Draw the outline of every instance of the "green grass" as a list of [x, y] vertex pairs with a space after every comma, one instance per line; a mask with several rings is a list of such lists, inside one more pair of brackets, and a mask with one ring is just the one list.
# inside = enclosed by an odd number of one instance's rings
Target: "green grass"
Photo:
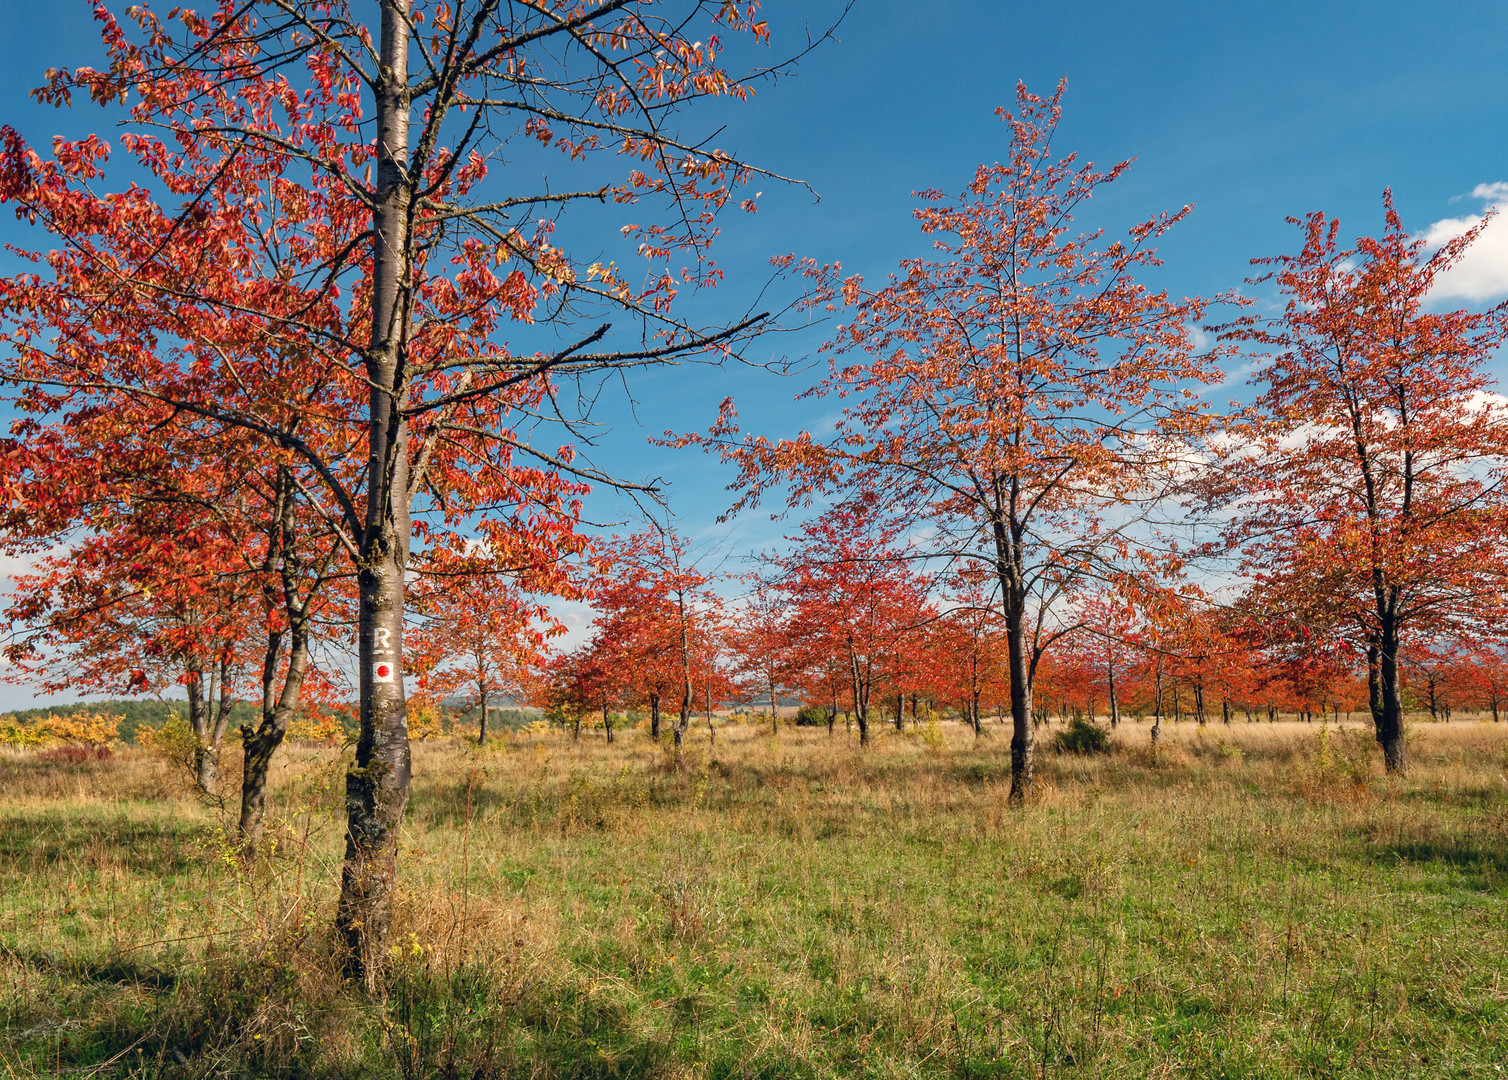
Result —
[[1405, 781], [1384, 781], [1367, 735], [1298, 724], [1165, 727], [1164, 750], [1151, 753], [1145, 726], [1125, 724], [1109, 757], [1039, 756], [1040, 791], [1024, 810], [1007, 808], [1006, 738], [999, 728], [984, 742], [949, 724], [943, 749], [885, 733], [867, 753], [820, 730], [733, 728], [691, 748], [681, 769], [637, 732], [613, 745], [552, 735], [508, 739], [483, 755], [451, 743], [416, 747], [417, 777], [402, 847], [402, 890], [385, 997], [367, 1002], [337, 980], [329, 936], [342, 835], [336, 752], [296, 748], [282, 758], [269, 855], [248, 869], [228, 857], [221, 810], [192, 801], [166, 766], [133, 751], [109, 762], [45, 766], [23, 755], [0, 759], [0, 1073], [7, 1075], [703, 1077], [1504, 1077], [1508, 1054], [1508, 738], [1493, 724], [1418, 725], [1411, 734], [1414, 769]]

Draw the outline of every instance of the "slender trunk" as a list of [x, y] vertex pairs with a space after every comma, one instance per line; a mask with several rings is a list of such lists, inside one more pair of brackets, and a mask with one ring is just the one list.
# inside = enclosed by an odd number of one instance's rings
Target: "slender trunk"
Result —
[[222, 657], [219, 664], [218, 681], [218, 703], [211, 728], [212, 734], [212, 744], [217, 765], [230, 719], [230, 715], [233, 704], [233, 690], [229, 657]]
[[898, 691], [896, 697], [895, 729], [898, 733], [904, 731], [904, 696], [903, 692]]
[[867, 710], [870, 688], [865, 672], [851, 641], [849, 645], [849, 656], [851, 691], [854, 704], [854, 711], [859, 729], [861, 747], [868, 745], [868, 725]]
[[1154, 706], [1155, 712], [1154, 725], [1151, 732], [1151, 740], [1155, 747], [1160, 740], [1163, 705], [1162, 659], [1159, 655], [1155, 665], [1155, 687]]
[[202, 793], [213, 794], [216, 786], [218, 759], [217, 748], [211, 744], [211, 726], [206, 711], [202, 662], [196, 659], [190, 661], [187, 667], [185, 681], [186, 685], [189, 723], [195, 741], [194, 756], [194, 768], [196, 784]]
[[709, 734], [709, 746], [715, 746], [716, 740], [716, 732], [713, 720], [712, 679], [709, 671], [707, 683], [706, 706], [705, 718]]
[[606, 741], [611, 744], [614, 740], [614, 732], [612, 719], [608, 705], [604, 704], [602, 709], [605, 732], [606, 732]]
[[770, 698], [771, 718], [772, 735], [778, 735], [778, 713], [776, 701], [776, 690], [773, 677], [768, 678], [768, 686]]
[[1222, 695], [1222, 721], [1225, 726], [1230, 726], [1232, 716], [1231, 705], [1229, 699]]
[[660, 706], [660, 695], [652, 692], [649, 697], [651, 720], [651, 739], [657, 742], [660, 732], [661, 723]]
[[1120, 720], [1113, 658], [1107, 655], [1108, 689], [1110, 723], [1112, 730], [1117, 729]]
[[486, 689], [482, 688], [480, 695], [480, 714], [478, 743], [482, 746], [487, 745], [488, 731], [489, 697]]
[[1197, 724], [1202, 727], [1207, 723], [1202, 682], [1195, 682], [1193, 689], [1195, 715]]
[[1391, 620], [1385, 620], [1378, 646], [1378, 687], [1382, 714], [1375, 734], [1384, 754], [1385, 767], [1388, 773], [1402, 774], [1407, 771], [1405, 748], [1404, 721], [1397, 657], [1398, 643], [1396, 624]]
[[361, 725], [354, 761], [347, 774], [347, 833], [336, 920], [346, 950], [345, 973], [374, 994], [391, 920], [398, 837], [409, 796], [411, 767], [402, 666], [404, 583], [410, 543], [408, 428], [398, 406], [408, 375], [406, 368], [410, 312], [406, 293], [410, 269], [409, 91], [408, 46], [412, 24], [409, 0], [381, 0], [380, 51], [375, 99], [376, 197], [372, 220], [371, 337], [364, 361], [369, 384], [367, 503], [357, 566]]

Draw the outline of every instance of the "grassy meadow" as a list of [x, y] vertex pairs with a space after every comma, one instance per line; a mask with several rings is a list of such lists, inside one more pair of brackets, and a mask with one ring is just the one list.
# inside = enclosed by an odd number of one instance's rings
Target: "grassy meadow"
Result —
[[340, 750], [292, 746], [279, 757], [266, 856], [243, 867], [227, 846], [228, 811], [195, 798], [174, 766], [131, 747], [104, 761], [46, 761], [22, 752], [0, 757], [0, 1076], [674, 1077], [1504, 1077], [1508, 1068], [1508, 724], [1414, 724], [1409, 777], [1387, 781], [1368, 728], [1236, 723], [1167, 725], [1156, 753], [1146, 724], [1123, 723], [1111, 754], [1086, 758], [1051, 752], [1052, 727], [1040, 731], [1039, 790], [1024, 809], [1007, 808], [1008, 734], [993, 724], [983, 741], [950, 722], [900, 735], [883, 729], [866, 752], [841, 731], [728, 725], [693, 738], [680, 765], [644, 734], [512, 735], [483, 751], [459, 742], [421, 743], [401, 854], [401, 896], [384, 995], [369, 1001], [339, 983], [329, 934], [343, 839], [343, 760]]

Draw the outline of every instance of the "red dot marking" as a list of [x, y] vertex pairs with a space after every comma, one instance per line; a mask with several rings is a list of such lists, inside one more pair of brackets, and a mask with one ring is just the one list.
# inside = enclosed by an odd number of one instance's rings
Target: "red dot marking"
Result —
[[378, 676], [385, 678], [390, 674], [390, 669], [388, 665], [383, 664], [378, 666], [377, 671]]

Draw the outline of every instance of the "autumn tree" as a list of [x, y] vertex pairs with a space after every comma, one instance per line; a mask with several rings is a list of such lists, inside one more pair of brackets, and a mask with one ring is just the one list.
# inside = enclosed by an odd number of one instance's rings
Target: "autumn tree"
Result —
[[751, 586], [741, 604], [729, 612], [728, 642], [735, 673], [740, 677], [751, 694], [764, 693], [769, 701], [771, 732], [776, 735], [779, 727], [778, 702], [782, 693], [791, 687], [797, 667], [797, 647], [789, 610], [775, 580], [765, 575], [754, 575], [744, 580]]
[[506, 694], [517, 698], [525, 693], [533, 670], [542, 662], [547, 639], [565, 631], [538, 596], [528, 591], [528, 569], [498, 566], [483, 548], [424, 561], [412, 608], [419, 622], [415, 628], [414, 671], [421, 673], [424, 689], [433, 696], [460, 695], [468, 708], [478, 710], [478, 744], [487, 744], [491, 703]]
[[1004, 671], [1000, 647], [1001, 631], [994, 576], [976, 563], [962, 566], [946, 583], [941, 616], [926, 632], [934, 685], [945, 699], [956, 702], [966, 723], [973, 729], [976, 738], [983, 734], [981, 703], [1003, 696], [1000, 692]]
[[[15, 581], [9, 612], [16, 635], [8, 649], [17, 676], [60, 690], [161, 690], [166, 683], [182, 685], [197, 746], [197, 775], [201, 789], [214, 790], [231, 703], [239, 695], [260, 705], [260, 722], [243, 728], [239, 840], [248, 852], [258, 843], [271, 761], [308, 689], [329, 687], [310, 666], [317, 628], [346, 618], [337, 542], [321, 507], [311, 506], [283, 455], [259, 455], [259, 439], [244, 430], [176, 409], [151, 395], [109, 395], [105, 403], [85, 404], [55, 423], [34, 419], [79, 398], [76, 392], [33, 383], [18, 402], [21, 415], [6, 442], [3, 473], [12, 502], [0, 525], [0, 549], [36, 560], [35, 570]], [[45, 286], [22, 279], [0, 283], [0, 309], [19, 324], [6, 338], [30, 349], [34, 323], [68, 332], [76, 346], [101, 347], [90, 326], [68, 320], [68, 310], [86, 288], [87, 266], [70, 256], [51, 254], [59, 279]], [[162, 369], [141, 363], [143, 383], [160, 389]], [[55, 369], [53, 358], [35, 360], [33, 371]], [[303, 437], [314, 440], [318, 425], [310, 424]], [[105, 325], [130, 308], [124, 301]]]
[[843, 321], [825, 351], [831, 363], [829, 377], [810, 394], [842, 396], [847, 406], [830, 440], [804, 433], [791, 441], [739, 436], [730, 404], [704, 441], [741, 465], [742, 506], [782, 484], [799, 503], [823, 491], [856, 488], [911, 511], [936, 529], [934, 553], [990, 567], [1000, 584], [1013, 722], [1011, 800], [1022, 801], [1032, 783], [1032, 686], [1037, 663], [1067, 625], [1057, 620], [1064, 598], [1126, 553], [1143, 510], [1156, 504], [1162, 482], [1176, 473], [1184, 437], [1196, 424], [1188, 389], [1217, 376], [1209, 358], [1195, 355], [1189, 332], [1207, 305], [1149, 290], [1141, 276], [1159, 264], [1153, 244], [1190, 209], [1145, 220], [1114, 241], [1098, 230], [1072, 234], [1074, 216], [1095, 192], [1123, 176], [1129, 162], [1102, 170], [1053, 153], [1062, 91], [1043, 99], [1019, 87], [1015, 113], [998, 110], [1011, 135], [1005, 161], [980, 167], [959, 197], [928, 189], [915, 215], [938, 256], [904, 260], [899, 273], [877, 289], [833, 266], [808, 265], [817, 303], [830, 306]]
[[[706, 330], [670, 314], [677, 291], [720, 276], [706, 256], [716, 214], [753, 170], [672, 126], [676, 106], [693, 100], [746, 98], [750, 87], [720, 68], [721, 35], [767, 36], [752, 4], [636, 0], [508, 5], [486, 0], [450, 4], [381, 0], [373, 24], [325, 0], [222, 2], [210, 14], [132, 6], [127, 23], [98, 8], [108, 64], [53, 73], [41, 99], [66, 104], [75, 93], [123, 110], [129, 129], [120, 141], [155, 188], [96, 197], [109, 149], [100, 139], [60, 140], [46, 163], [13, 132], [5, 131], [0, 193], [95, 269], [93, 288], [73, 309], [106, 348], [40, 323], [6, 376], [46, 381], [81, 396], [149, 393], [174, 408], [251, 431], [297, 460], [293, 475], [303, 489], [319, 488], [355, 577], [362, 730], [348, 784], [349, 828], [339, 919], [350, 954], [349, 972], [372, 984], [389, 922], [397, 837], [409, 786], [402, 649], [407, 567], [417, 527], [475, 530], [509, 561], [549, 565], [556, 540], [573, 529], [574, 511], [557, 478], [606, 480], [580, 458], [530, 434], [545, 416], [562, 415], [551, 380], [735, 347], [757, 318]], [[304, 413], [346, 429], [339, 454], [359, 445], [364, 467], [355, 481], [335, 475], [327, 451], [267, 414], [280, 384], [307, 385], [311, 371], [333, 383]], [[645, 273], [620, 271], [604, 257], [600, 211], [578, 257], [561, 247], [563, 212], [583, 202], [621, 209], [625, 243], [646, 261]], [[143, 389], [142, 362], [177, 366], [152, 383]]]
[[901, 523], [885, 515], [873, 499], [863, 498], [830, 509], [803, 524], [800, 534], [786, 538], [793, 544], [790, 551], [769, 561], [778, 572], [775, 588], [786, 597], [791, 610], [792, 633], [800, 640], [807, 664], [827, 672], [830, 663], [842, 671], [842, 684], [859, 729], [860, 745], [867, 745], [875, 692], [900, 672], [902, 649], [930, 619], [924, 585], [912, 571], [910, 555], [900, 537]]
[[1259, 260], [1285, 303], [1279, 316], [1248, 315], [1222, 329], [1223, 337], [1261, 350], [1263, 361], [1253, 381], [1262, 390], [1251, 418], [1234, 436], [1245, 445], [1215, 477], [1212, 503], [1234, 514], [1227, 536], [1270, 610], [1304, 625], [1334, 627], [1366, 658], [1375, 731], [1389, 772], [1406, 771], [1404, 707], [1400, 691], [1400, 661], [1409, 635], [1424, 631], [1481, 634], [1501, 611], [1508, 525], [1508, 412], [1491, 394], [1485, 366], [1504, 336], [1508, 306], [1481, 313], [1429, 310], [1430, 286], [1465, 254], [1481, 225], [1432, 252], [1405, 230], [1387, 192], [1384, 233], [1342, 246], [1338, 221], [1318, 212], [1296, 221], [1303, 242], [1298, 253]]

